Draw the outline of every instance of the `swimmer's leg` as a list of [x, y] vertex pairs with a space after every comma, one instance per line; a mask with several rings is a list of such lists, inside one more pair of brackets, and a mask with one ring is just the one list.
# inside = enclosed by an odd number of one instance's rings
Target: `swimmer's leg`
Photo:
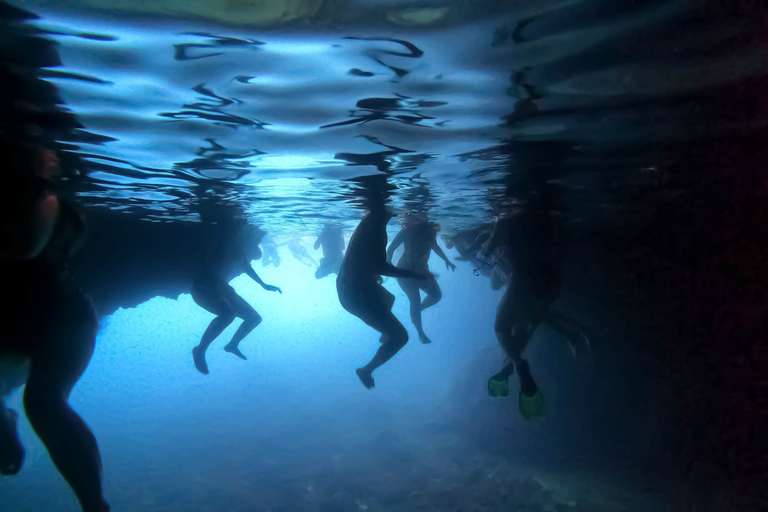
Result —
[[[29, 375], [23, 399], [24, 405], [30, 424], [46, 447], [54, 464], [76, 494], [84, 512], [109, 512], [109, 507], [102, 495], [101, 472], [101, 461], [96, 439], [84, 421], [68, 404], [70, 392], [89, 364], [93, 352], [98, 324], [94, 318], [83, 313], [67, 320], [67, 325], [60, 325], [48, 330], [49, 338], [41, 340], [44, 348], [31, 357]], [[61, 334], [65, 338], [53, 339]]]
[[387, 362], [405, 346], [408, 340], [408, 333], [404, 327], [391, 312], [388, 311], [383, 313], [379, 312], [375, 318], [361, 318], [372, 327], [382, 333], [380, 340], [381, 344], [372, 360], [365, 366], [356, 370], [357, 375], [365, 387], [369, 389], [373, 388], [375, 384], [372, 376], [372, 372]]
[[427, 295], [422, 302], [421, 307], [422, 311], [427, 309], [439, 303], [442, 298], [442, 290], [433, 275], [420, 287]]
[[218, 316], [212, 320], [203, 335], [199, 344], [192, 349], [194, 363], [197, 370], [206, 375], [209, 373], [205, 356], [208, 347], [234, 320], [235, 314], [230, 312]]
[[233, 322], [236, 315], [234, 306], [223, 296], [211, 295], [193, 290], [192, 296], [194, 301], [200, 306], [217, 316], [212, 320], [203, 335], [200, 342], [192, 351], [194, 364], [197, 370], [206, 376], [209, 372], [205, 358], [205, 354], [210, 344]]
[[540, 322], [546, 310], [546, 304], [517, 287], [514, 282], [510, 282], [499, 304], [496, 317], [495, 330], [498, 340], [517, 372], [523, 394], [530, 397], [537, 393], [538, 388], [530, 372], [529, 364], [521, 357], [533, 333]]
[[237, 317], [242, 318], [243, 322], [235, 333], [232, 339], [224, 348], [224, 350], [235, 355], [244, 360], [248, 359], [239, 349], [239, 343], [246, 337], [262, 322], [262, 318], [249, 303], [234, 292], [231, 301], [235, 307]]
[[379, 266], [377, 273], [384, 276], [393, 277], [400, 279], [424, 279], [425, 275], [417, 271], [396, 267], [383, 261]]
[[586, 348], [588, 352], [591, 352], [591, 345], [587, 327], [583, 324], [559, 312], [550, 310], [544, 316], [543, 322], [565, 338], [574, 357], [577, 356], [578, 348], [581, 344]]
[[417, 331], [420, 341], [425, 344], [431, 343], [431, 339], [426, 335], [423, 329], [421, 312], [422, 310], [422, 303], [420, 290], [418, 285], [414, 280], [408, 279], [398, 279], [398, 283], [408, 298], [410, 305], [410, 318]]
[[22, 469], [25, 453], [18, 434], [18, 413], [14, 410], [5, 407], [4, 398], [0, 394], [0, 474], [5, 475], [15, 475]]

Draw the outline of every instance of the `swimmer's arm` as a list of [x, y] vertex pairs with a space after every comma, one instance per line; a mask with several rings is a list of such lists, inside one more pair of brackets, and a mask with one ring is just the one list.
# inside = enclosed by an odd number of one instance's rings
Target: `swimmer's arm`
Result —
[[253, 269], [249, 262], [244, 260], [245, 266], [245, 273], [253, 280], [260, 285], [267, 291], [277, 291], [280, 293], [282, 293], [281, 289], [275, 286], [266, 284], [263, 281]]
[[437, 242], [437, 238], [435, 237], [432, 241], [431, 247], [434, 252], [443, 260], [447, 263], [451, 262]]
[[59, 211], [59, 203], [55, 194], [48, 194], [41, 200], [34, 203], [33, 210], [25, 222], [17, 223], [12, 221], [10, 226], [3, 226], [0, 236], [0, 254], [4, 257], [20, 259], [33, 259], [40, 255], [50, 240], [56, 227]]
[[437, 239], [435, 238], [432, 243], [432, 250], [445, 262], [447, 269], [455, 270], [456, 266], [452, 263], [437, 243]]
[[391, 263], [395, 251], [403, 242], [404, 238], [403, 231], [400, 231], [395, 237], [392, 241], [387, 251], [386, 256], [386, 262]]
[[420, 272], [407, 269], [402, 269], [395, 266], [389, 263], [385, 263], [376, 273], [383, 276], [393, 277], [397, 278], [418, 279], [422, 279], [426, 277], [428, 273], [426, 274]]

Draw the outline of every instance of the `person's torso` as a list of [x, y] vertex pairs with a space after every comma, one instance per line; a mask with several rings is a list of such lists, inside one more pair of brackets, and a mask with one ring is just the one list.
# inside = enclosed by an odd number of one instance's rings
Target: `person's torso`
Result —
[[432, 250], [432, 246], [435, 236], [434, 232], [428, 225], [418, 225], [404, 229], [404, 246], [403, 253], [398, 263], [398, 267], [414, 269], [428, 267], [428, 261]]

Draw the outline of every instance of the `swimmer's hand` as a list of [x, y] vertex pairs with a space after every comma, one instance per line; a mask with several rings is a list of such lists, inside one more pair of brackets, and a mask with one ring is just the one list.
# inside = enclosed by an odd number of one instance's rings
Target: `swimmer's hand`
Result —
[[445, 263], [447, 269], [453, 271], [455, 271], [457, 267], [451, 262], [448, 260], [446, 260]]
[[266, 284], [262, 286], [265, 290], [275, 292], [275, 291], [280, 293], [281, 294], [282, 294], [282, 290], [279, 287], [271, 285], [266, 285]]

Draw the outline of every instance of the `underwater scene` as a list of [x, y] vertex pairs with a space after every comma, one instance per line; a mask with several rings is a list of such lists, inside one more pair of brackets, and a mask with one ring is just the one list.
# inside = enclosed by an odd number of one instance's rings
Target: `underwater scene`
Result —
[[746, 0], [0, 0], [0, 149], [4, 157], [0, 206], [0, 280], [4, 296], [0, 324], [0, 512], [215, 511], [242, 512], [714, 512], [768, 510], [768, 229], [768, 102], [768, 5]]

